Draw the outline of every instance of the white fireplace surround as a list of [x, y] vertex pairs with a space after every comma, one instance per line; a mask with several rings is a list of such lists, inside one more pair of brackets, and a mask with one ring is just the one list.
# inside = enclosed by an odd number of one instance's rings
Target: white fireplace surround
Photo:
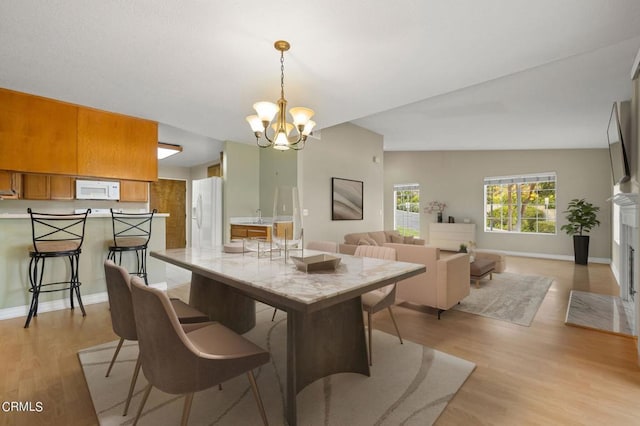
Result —
[[[640, 251], [637, 249], [640, 247], [639, 236], [638, 204], [640, 201], [640, 194], [634, 193], [618, 193], [613, 198], [613, 202], [620, 207], [619, 221], [620, 225], [619, 232], [619, 273], [620, 295], [621, 299], [625, 301], [632, 301], [633, 297], [629, 292], [631, 282], [635, 283], [636, 292], [638, 288], [638, 274]], [[629, 261], [629, 247], [634, 250], [633, 264], [631, 265]]]

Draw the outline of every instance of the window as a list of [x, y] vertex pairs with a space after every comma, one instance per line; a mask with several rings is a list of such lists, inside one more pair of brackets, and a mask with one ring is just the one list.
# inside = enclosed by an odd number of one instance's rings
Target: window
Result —
[[488, 177], [484, 179], [485, 212], [484, 210], [485, 231], [492, 232], [511, 232], [541, 234], [556, 234], [556, 173], [544, 173], [540, 174], [514, 176]]
[[400, 184], [394, 186], [394, 229], [398, 231], [401, 235], [412, 236], [419, 236], [420, 232], [420, 216], [419, 212], [420, 190], [418, 184]]

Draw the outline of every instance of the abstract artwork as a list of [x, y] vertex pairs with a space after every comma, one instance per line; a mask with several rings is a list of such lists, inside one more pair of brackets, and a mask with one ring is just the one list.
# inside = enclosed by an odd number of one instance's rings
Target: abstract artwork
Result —
[[352, 180], [333, 177], [332, 180], [332, 220], [363, 220], [363, 182]]

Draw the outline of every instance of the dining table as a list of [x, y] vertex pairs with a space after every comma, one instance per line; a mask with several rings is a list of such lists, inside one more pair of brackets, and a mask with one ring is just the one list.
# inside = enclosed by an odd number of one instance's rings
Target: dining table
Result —
[[211, 320], [220, 322], [241, 335], [256, 326], [256, 301], [263, 302], [287, 313], [285, 417], [289, 425], [297, 425], [296, 395], [307, 385], [323, 377], [342, 372], [352, 372], [370, 376], [361, 299], [362, 294], [427, 271], [424, 265], [411, 263], [339, 254], [330, 254], [340, 259], [338, 265], [333, 269], [306, 272], [297, 268], [290, 253], [304, 259], [324, 254], [313, 250], [292, 250], [287, 255], [253, 251], [238, 253], [226, 253], [223, 247], [208, 248], [183, 248], [150, 251], [150, 256], [191, 271], [189, 304], [208, 314]]

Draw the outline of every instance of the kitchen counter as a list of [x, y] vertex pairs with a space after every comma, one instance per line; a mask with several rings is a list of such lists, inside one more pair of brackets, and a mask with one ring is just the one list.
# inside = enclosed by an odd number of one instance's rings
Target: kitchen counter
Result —
[[241, 225], [245, 226], [266, 227], [272, 227], [272, 218], [262, 218], [262, 222], [260, 224], [255, 217], [232, 217], [229, 221], [230, 225]]
[[[30, 215], [27, 213], [0, 213], [0, 219], [30, 219]], [[87, 216], [87, 219], [102, 218], [107, 218], [111, 219], [111, 213], [92, 213]], [[167, 213], [156, 213], [154, 217], [162, 217], [166, 218], [170, 215]], [[46, 212], [37, 212], [40, 213], [48, 213]]]
[[[28, 249], [32, 243], [32, 234], [30, 216], [26, 213], [0, 213], [0, 234], [3, 240], [0, 246], [0, 280], [3, 284], [0, 288], [0, 319], [27, 315], [30, 300], [28, 273], [29, 256]], [[103, 263], [107, 256], [107, 248], [113, 239], [111, 213], [89, 214], [85, 229], [85, 237], [80, 258], [79, 274], [82, 285], [80, 288], [84, 304], [106, 301], [106, 286]], [[167, 212], [154, 215], [151, 239], [149, 243], [149, 250], [164, 250], [166, 246], [165, 233]], [[41, 293], [39, 312], [67, 307], [69, 303], [68, 293], [64, 292]], [[45, 270], [44, 281], [61, 281], [68, 272], [68, 262], [63, 258], [47, 260], [47, 264], [51, 263]], [[159, 283], [166, 282], [166, 263], [148, 256], [149, 283]], [[124, 254], [121, 265], [129, 270], [133, 270], [135, 266], [135, 257]]]

